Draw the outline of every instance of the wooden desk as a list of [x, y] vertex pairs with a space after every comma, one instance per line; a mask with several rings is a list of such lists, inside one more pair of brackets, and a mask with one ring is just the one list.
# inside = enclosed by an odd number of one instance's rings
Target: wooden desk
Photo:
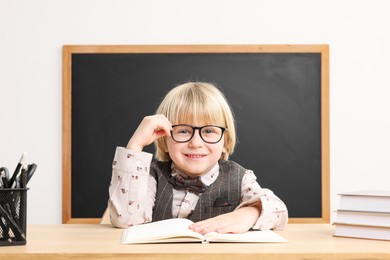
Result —
[[219, 243], [202, 244], [198, 243], [164, 244], [121, 245], [119, 242], [122, 230], [113, 228], [109, 225], [89, 224], [66, 224], [62, 225], [29, 225], [27, 232], [27, 246], [14, 246], [0, 247], [0, 259], [66, 259], [70, 258], [89, 259], [129, 259], [149, 259], [153, 258], [166, 259], [205, 259], [209, 260], [218, 259], [304, 259], [390, 259], [390, 242], [358, 239], [353, 239], [332, 237], [333, 227], [329, 224], [289, 224], [285, 230], [278, 233], [287, 239], [289, 243], [271, 244]]

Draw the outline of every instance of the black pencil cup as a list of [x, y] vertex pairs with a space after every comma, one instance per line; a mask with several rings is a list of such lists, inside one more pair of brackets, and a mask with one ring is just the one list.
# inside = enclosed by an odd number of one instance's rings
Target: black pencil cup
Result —
[[26, 215], [27, 207], [27, 192], [28, 188], [5, 188], [0, 190], [0, 246], [6, 246], [25, 245], [26, 243], [27, 213]]

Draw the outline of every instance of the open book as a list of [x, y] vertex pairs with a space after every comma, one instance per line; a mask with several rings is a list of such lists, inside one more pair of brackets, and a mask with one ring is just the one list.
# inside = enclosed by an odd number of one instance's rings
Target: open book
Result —
[[193, 231], [188, 228], [193, 222], [190, 220], [182, 218], [172, 218], [174, 219], [169, 219], [130, 227], [122, 231], [121, 243], [124, 244], [151, 243], [166, 243], [189, 242], [200, 242], [204, 243], [213, 242], [258, 242], [256, 243], [265, 242], [287, 242], [286, 240], [271, 230], [263, 231], [249, 231], [245, 233], [237, 234], [221, 234], [213, 232], [203, 235]]

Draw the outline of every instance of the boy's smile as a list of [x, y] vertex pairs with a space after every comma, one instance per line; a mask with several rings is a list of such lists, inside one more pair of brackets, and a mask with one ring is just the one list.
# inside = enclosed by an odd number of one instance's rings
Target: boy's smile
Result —
[[203, 154], [186, 154], [184, 155], [192, 159], [196, 159], [201, 158], [208, 155]]

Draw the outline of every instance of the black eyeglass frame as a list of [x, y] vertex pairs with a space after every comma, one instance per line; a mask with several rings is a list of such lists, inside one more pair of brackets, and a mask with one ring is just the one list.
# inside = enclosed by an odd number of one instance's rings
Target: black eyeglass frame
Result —
[[[172, 131], [169, 132], [171, 132], [171, 136], [174, 141], [178, 143], [185, 143], [190, 141], [193, 137], [195, 133], [195, 129], [199, 131], [199, 135], [204, 142], [210, 144], [215, 144], [219, 142], [222, 138], [224, 134], [224, 132], [228, 130], [227, 128], [215, 125], [206, 125], [201, 127], [193, 126], [186, 124], [175, 124], [177, 125], [172, 125], [172, 129], [173, 128], [177, 126], [185, 126], [189, 127], [193, 129], [191, 137], [188, 140], [184, 141], [178, 141], [174, 139]], [[221, 135], [218, 141], [212, 142], [206, 141], [203, 137], [201, 131], [204, 127], [205, 129], [207, 127], [216, 127], [222, 130]]]

